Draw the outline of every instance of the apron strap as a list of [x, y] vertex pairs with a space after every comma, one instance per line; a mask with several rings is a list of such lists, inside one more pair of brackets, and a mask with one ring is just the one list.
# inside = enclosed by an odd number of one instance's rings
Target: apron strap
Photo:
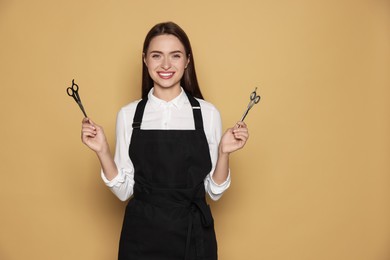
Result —
[[146, 98], [141, 100], [137, 105], [136, 111], [133, 119], [133, 123], [132, 125], [133, 129], [136, 128], [140, 128], [144, 111], [147, 101], [148, 100], [147, 97]]
[[201, 112], [201, 108], [199, 102], [193, 96], [186, 92], [188, 98], [191, 104], [193, 111], [194, 121], [195, 125], [195, 129], [200, 130], [204, 129], [203, 128], [203, 121]]

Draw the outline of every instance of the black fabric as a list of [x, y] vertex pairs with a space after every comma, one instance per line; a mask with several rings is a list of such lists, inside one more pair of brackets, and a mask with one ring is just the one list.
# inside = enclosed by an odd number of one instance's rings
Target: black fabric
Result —
[[217, 246], [212, 215], [205, 199], [204, 179], [211, 170], [211, 161], [208, 144], [203, 128], [203, 121], [199, 101], [187, 94], [193, 108], [195, 130], [141, 130], [142, 119], [147, 99], [139, 101], [133, 121], [133, 130], [129, 152], [135, 171], [134, 195], [127, 205], [122, 230], [119, 251], [119, 260], [208, 260], [217, 260]]

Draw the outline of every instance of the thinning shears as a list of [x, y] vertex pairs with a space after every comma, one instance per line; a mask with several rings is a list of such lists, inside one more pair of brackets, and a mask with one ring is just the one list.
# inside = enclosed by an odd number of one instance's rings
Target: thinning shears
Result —
[[81, 101], [80, 97], [78, 93], [79, 88], [77, 84], [74, 83], [74, 78], [72, 81], [72, 86], [67, 88], [67, 94], [72, 97], [73, 97], [76, 102], [79, 106], [85, 117], [87, 118], [87, 115]]
[[251, 93], [250, 98], [250, 102], [248, 104], [247, 108], [242, 117], [240, 121], [243, 122], [249, 111], [252, 107], [260, 101], [261, 97], [256, 93], [257, 87], [256, 87], [254, 91]]

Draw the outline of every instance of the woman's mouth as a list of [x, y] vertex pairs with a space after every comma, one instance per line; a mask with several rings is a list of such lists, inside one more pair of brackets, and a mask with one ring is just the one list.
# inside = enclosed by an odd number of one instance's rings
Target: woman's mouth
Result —
[[168, 79], [172, 78], [175, 72], [157, 72], [158, 76], [163, 79]]

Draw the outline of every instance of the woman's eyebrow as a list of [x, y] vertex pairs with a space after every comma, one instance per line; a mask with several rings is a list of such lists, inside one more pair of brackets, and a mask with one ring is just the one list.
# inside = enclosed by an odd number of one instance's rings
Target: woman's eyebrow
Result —
[[183, 52], [179, 50], [174, 51], [170, 52], [170, 54], [179, 53], [183, 54]]
[[[150, 53], [154, 53], [163, 54], [164, 52], [156, 50], [152, 50], [151, 52], [150, 50]], [[183, 52], [179, 50], [176, 50], [174, 51], [168, 53], [171, 54], [179, 53], [183, 54]]]

